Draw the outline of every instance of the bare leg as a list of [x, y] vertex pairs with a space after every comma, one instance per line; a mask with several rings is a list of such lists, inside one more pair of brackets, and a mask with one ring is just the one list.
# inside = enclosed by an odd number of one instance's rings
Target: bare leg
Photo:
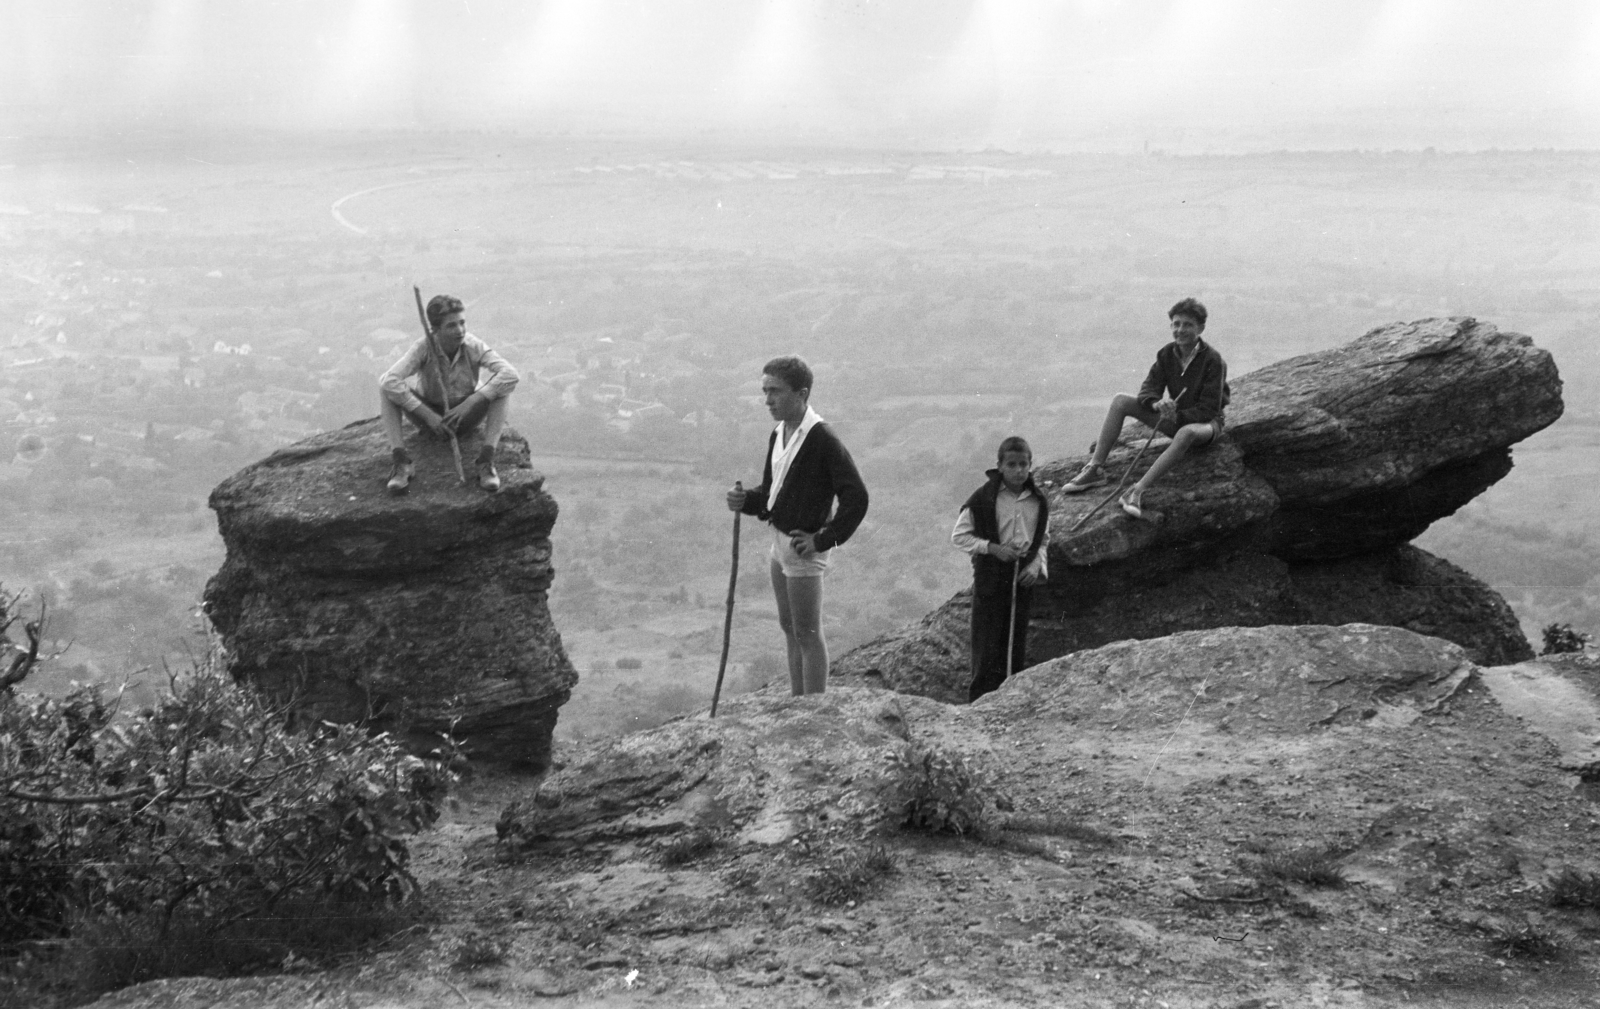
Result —
[[823, 576], [787, 577], [790, 610], [794, 636], [802, 653], [804, 694], [818, 694], [825, 692], [829, 666], [829, 656], [821, 624], [822, 612]]
[[799, 696], [804, 693], [803, 654], [795, 633], [788, 586], [789, 582], [778, 561], [774, 559], [770, 565], [770, 575], [774, 590], [780, 627], [784, 632], [792, 695]]
[[1168, 446], [1134, 485], [1133, 489], [1141, 493], [1146, 490], [1165, 474], [1193, 448], [1209, 443], [1215, 436], [1214, 428], [1208, 423], [1198, 423], [1182, 426]]
[[402, 423], [402, 411], [400, 406], [394, 403], [380, 392], [380, 421], [386, 438], [391, 449], [404, 448], [404, 435]]
[[1102, 465], [1117, 442], [1126, 419], [1133, 418], [1152, 426], [1159, 420], [1159, 413], [1142, 407], [1135, 397], [1119, 393], [1112, 400], [1095, 447], [1091, 462], [1096, 465]]

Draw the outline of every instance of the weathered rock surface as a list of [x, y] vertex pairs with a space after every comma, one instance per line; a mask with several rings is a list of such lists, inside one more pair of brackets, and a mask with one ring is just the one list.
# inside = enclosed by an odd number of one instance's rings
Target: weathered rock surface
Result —
[[824, 825], [868, 830], [883, 824], [891, 812], [885, 799], [887, 756], [908, 739], [909, 726], [945, 718], [948, 708], [928, 700], [857, 687], [797, 699], [764, 694], [731, 699], [714, 720], [706, 716], [674, 720], [657, 728], [609, 740], [544, 780], [530, 801], [507, 810], [500, 823], [501, 839], [522, 847], [562, 847], [663, 835], [698, 828], [726, 832], [747, 843], [780, 844]]
[[[1481, 663], [1515, 662], [1533, 655], [1513, 615], [1498, 594], [1460, 569], [1407, 545], [1408, 541], [1501, 478], [1511, 469], [1510, 446], [1556, 420], [1562, 412], [1561, 384], [1551, 357], [1523, 337], [1471, 319], [1453, 317], [1385, 326], [1334, 350], [1287, 360], [1234, 380], [1227, 436], [1185, 460], [1144, 496], [1152, 521], [1130, 521], [1112, 503], [1073, 529], [1110, 490], [1071, 496], [1052, 489], [1051, 583], [1035, 594], [1029, 658], [1033, 663], [1125, 638], [1148, 638], [1205, 627], [1360, 621], [1410, 627], [1460, 643]], [[919, 622], [841, 656], [833, 670], [841, 682], [868, 682], [956, 702], [966, 694], [969, 601], [963, 593]], [[1109, 461], [1109, 472], [1119, 475], [1131, 466], [1148, 431], [1131, 423]], [[1086, 460], [1076, 457], [1039, 466], [1040, 484], [1059, 488]], [[1166, 442], [1158, 439], [1133, 471], [1136, 479]]]
[[[391, 457], [375, 419], [303, 440], [240, 471], [219, 485], [210, 497], [227, 550], [226, 561], [205, 589], [206, 608], [232, 654], [234, 675], [294, 704], [303, 717], [341, 721], [370, 720], [376, 727], [398, 731], [423, 752], [439, 745], [438, 733], [452, 729], [475, 758], [546, 767], [557, 713], [578, 679], [549, 615], [546, 595], [552, 580], [550, 533], [559, 511], [530, 464], [527, 441], [507, 429], [496, 457], [504, 487], [493, 495], [457, 482], [447, 442], [418, 438], [410, 445], [418, 469], [409, 494], [395, 498], [384, 490]], [[479, 442], [468, 437], [460, 446], [469, 464]]]

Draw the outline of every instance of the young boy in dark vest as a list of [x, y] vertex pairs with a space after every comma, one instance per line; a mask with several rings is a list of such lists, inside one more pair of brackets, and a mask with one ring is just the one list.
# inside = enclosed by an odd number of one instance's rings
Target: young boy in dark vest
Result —
[[971, 662], [973, 678], [969, 690], [969, 702], [998, 688], [1007, 676], [1007, 641], [1011, 640], [1010, 669], [1023, 669], [1033, 585], [1047, 580], [1048, 503], [1031, 478], [1032, 451], [1026, 440], [1012, 435], [1001, 442], [997, 454], [998, 468], [987, 471], [988, 480], [963, 504], [952, 534], [953, 545], [971, 555], [974, 571], [971, 630]]

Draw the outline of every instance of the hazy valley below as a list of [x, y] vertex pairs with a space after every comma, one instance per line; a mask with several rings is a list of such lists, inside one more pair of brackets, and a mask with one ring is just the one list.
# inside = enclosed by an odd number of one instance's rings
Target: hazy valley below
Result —
[[[375, 414], [377, 376], [418, 331], [410, 285], [465, 298], [470, 327], [523, 372], [510, 412], [559, 504], [551, 610], [582, 678], [557, 731], [568, 738], [613, 734], [708, 704], [720, 640], [732, 521], [720, 498], [733, 480], [757, 481], [769, 421], [758, 392], [761, 363], [778, 353], [802, 353], [818, 372], [813, 402], [852, 450], [873, 496], [870, 514], [827, 582], [827, 632], [835, 655], [937, 607], [971, 577], [948, 538], [955, 511], [1008, 433], [1029, 437], [1038, 462], [1084, 451], [1110, 395], [1134, 389], [1166, 335], [1166, 307], [1191, 294], [1211, 308], [1207, 337], [1237, 376], [1275, 360], [1340, 344], [1386, 321], [1468, 314], [1530, 337], [1554, 354], [1565, 384], [1566, 416], [1515, 449], [1516, 468], [1501, 483], [1418, 541], [1498, 588], [1536, 646], [1544, 623], [1600, 632], [1600, 513], [1589, 499], [1600, 473], [1600, 354], [1589, 332], [1600, 298], [1600, 155], [1551, 152], [1282, 154], [1230, 157], [1076, 156], [670, 146], [470, 133], [108, 142], [90, 149], [34, 143], [0, 149], [0, 367], [0, 583], [47, 600], [62, 657], [36, 686], [57, 691], [70, 679], [133, 680], [138, 697], [205, 646], [197, 598], [223, 556], [205, 494], [231, 471], [301, 437]], [[730, 675], [737, 692], [784, 676], [760, 530], [745, 523]]]

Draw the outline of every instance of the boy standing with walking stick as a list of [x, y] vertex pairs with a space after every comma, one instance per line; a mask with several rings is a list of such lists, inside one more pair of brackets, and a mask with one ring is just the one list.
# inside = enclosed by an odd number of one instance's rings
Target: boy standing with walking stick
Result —
[[868, 511], [868, 492], [849, 453], [832, 430], [809, 405], [814, 373], [800, 357], [786, 356], [770, 360], [763, 368], [762, 391], [769, 412], [777, 424], [768, 441], [762, 483], [747, 492], [739, 483], [725, 495], [728, 509], [769, 522], [772, 528], [770, 572], [781, 627], [785, 636], [792, 695], [824, 693], [830, 661], [822, 628], [823, 577], [829, 565], [831, 549], [849, 539]]
[[1048, 503], [1031, 478], [1032, 450], [1024, 438], [1013, 436], [1002, 441], [997, 452], [997, 468], [987, 471], [988, 480], [963, 505], [952, 533], [952, 543], [971, 556], [974, 570], [971, 630], [971, 661], [973, 677], [969, 692], [969, 702], [998, 688], [1014, 669], [1023, 667], [1033, 585], [1047, 579]]

